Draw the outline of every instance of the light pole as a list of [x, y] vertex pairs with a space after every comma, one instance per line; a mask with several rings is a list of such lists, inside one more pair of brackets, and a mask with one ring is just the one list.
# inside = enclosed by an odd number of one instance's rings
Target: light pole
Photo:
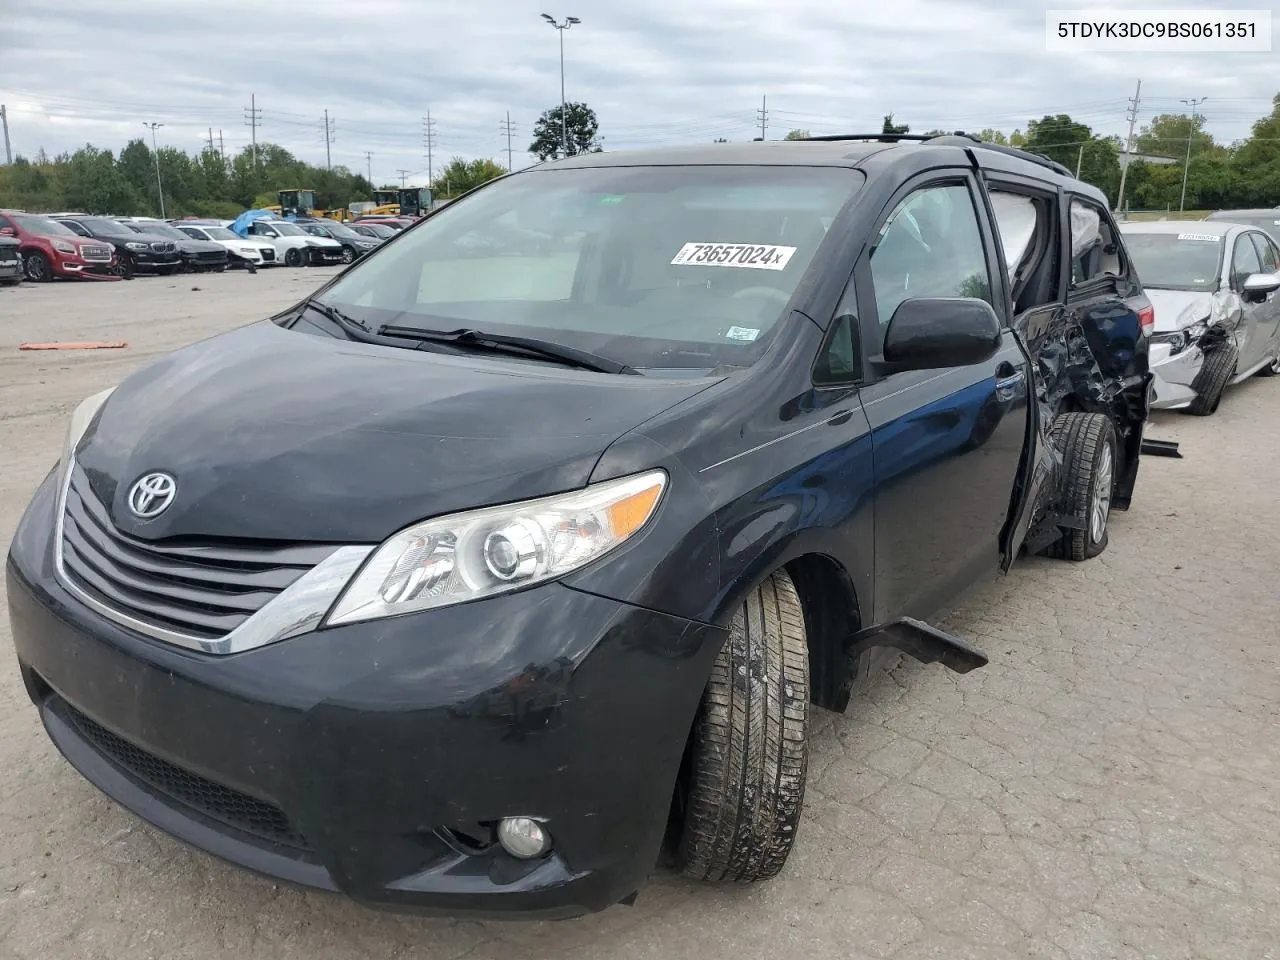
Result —
[[562, 110], [561, 114], [562, 124], [562, 149], [564, 157], [569, 155], [567, 133], [567, 129], [564, 64], [564, 32], [573, 25], [582, 22], [579, 18], [570, 16], [565, 18], [564, 23], [559, 23], [551, 15], [543, 13], [542, 18], [555, 28], [559, 32], [560, 50], [560, 71], [562, 102]]
[[1189, 123], [1189, 127], [1184, 165], [1184, 172], [1180, 204], [1180, 213], [1184, 211], [1192, 140], [1195, 131], [1196, 107], [1208, 98], [1202, 97], [1200, 98], [1184, 99], [1180, 101], [1192, 107], [1192, 111]]
[[163, 191], [160, 168], [158, 156], [158, 149], [156, 145], [156, 129], [165, 125], [163, 123], [153, 122], [144, 122], [143, 125], [151, 129], [153, 141], [153, 156], [155, 164], [160, 211], [160, 215], [161, 219], [165, 219], [165, 212], [163, 196]]

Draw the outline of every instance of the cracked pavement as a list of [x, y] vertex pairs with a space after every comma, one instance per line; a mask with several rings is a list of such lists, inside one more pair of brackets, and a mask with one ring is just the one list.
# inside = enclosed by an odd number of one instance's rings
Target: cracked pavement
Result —
[[[1032, 558], [969, 597], [939, 624], [986, 649], [991, 665], [966, 676], [897, 659], [864, 683], [844, 716], [816, 711], [809, 788], [795, 851], [780, 879], [756, 886], [717, 889], [658, 874], [633, 906], [559, 924], [451, 922], [377, 913], [336, 897], [282, 887], [184, 847], [108, 801], [66, 764], [47, 739], [17, 675], [7, 618], [0, 619], [0, 956], [43, 960], [270, 957], [274, 960], [558, 958], [777, 957], [1105, 960], [1280, 960], [1280, 656], [1280, 596], [1280, 504], [1274, 491], [1280, 472], [1280, 381], [1256, 378], [1232, 390], [1211, 419], [1157, 413], [1149, 435], [1181, 442], [1185, 460], [1145, 458], [1132, 511], [1115, 515], [1108, 552], [1082, 565]], [[268, 314], [299, 297], [330, 270], [140, 279], [131, 283], [27, 285], [0, 293], [0, 544], [5, 547], [33, 489], [58, 456], [67, 416], [78, 399], [112, 384], [156, 354]], [[21, 340], [128, 339], [127, 351], [18, 353]]]

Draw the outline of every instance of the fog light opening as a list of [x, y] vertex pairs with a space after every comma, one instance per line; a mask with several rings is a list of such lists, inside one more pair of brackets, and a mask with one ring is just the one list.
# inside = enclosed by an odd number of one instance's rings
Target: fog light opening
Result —
[[497, 832], [499, 843], [506, 852], [519, 859], [532, 859], [543, 856], [550, 851], [552, 844], [551, 837], [545, 826], [532, 818], [524, 817], [509, 817], [501, 820], [498, 825]]

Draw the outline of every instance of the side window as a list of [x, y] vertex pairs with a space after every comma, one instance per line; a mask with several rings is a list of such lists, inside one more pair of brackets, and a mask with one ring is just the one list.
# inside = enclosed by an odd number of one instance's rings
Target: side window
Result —
[[1261, 263], [1256, 249], [1247, 234], [1237, 237], [1233, 250], [1231, 272], [1231, 286], [1238, 291], [1249, 276], [1262, 271]]
[[90, 235], [89, 231], [76, 221], [69, 220], [59, 221], [66, 227], [82, 237], [89, 237]]
[[1058, 256], [1056, 202], [1048, 197], [1030, 195], [997, 185], [989, 187], [988, 192], [1007, 268], [1015, 315], [1029, 309], [1059, 300], [1058, 282]]
[[858, 337], [855, 318], [850, 313], [843, 313], [837, 318], [829, 340], [815, 367], [813, 377], [816, 385], [849, 383], [859, 378], [861, 371], [861, 361], [857, 347]]
[[880, 328], [886, 331], [895, 309], [906, 299], [928, 297], [976, 297], [992, 303], [992, 282], [973, 199], [967, 185], [958, 184], [927, 187], [914, 192], [897, 205], [882, 227], [869, 259]]
[[8, 219], [1, 215], [0, 216], [0, 229], [7, 228], [14, 229], [13, 225]]
[[1074, 197], [1070, 205], [1072, 276], [1073, 287], [1111, 276], [1120, 277], [1124, 269], [1120, 259], [1118, 242], [1107, 215], [1093, 203]]
[[1273, 273], [1280, 269], [1280, 252], [1269, 238], [1259, 232], [1250, 234], [1256, 248], [1263, 272]]

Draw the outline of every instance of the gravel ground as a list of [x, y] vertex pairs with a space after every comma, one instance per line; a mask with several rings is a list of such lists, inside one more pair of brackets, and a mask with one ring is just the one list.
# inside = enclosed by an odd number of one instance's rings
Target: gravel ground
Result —
[[[1232, 391], [1213, 418], [1158, 415], [1151, 435], [1181, 442], [1185, 460], [1146, 459], [1134, 508], [1115, 517], [1109, 551], [1085, 565], [1031, 559], [971, 597], [943, 624], [987, 649], [992, 664], [965, 678], [908, 661], [873, 679], [843, 717], [818, 713], [809, 793], [796, 851], [779, 880], [750, 888], [716, 889], [658, 876], [632, 906], [561, 924], [447, 922], [373, 913], [339, 898], [283, 888], [183, 847], [107, 801], [63, 762], [45, 736], [12, 664], [8, 622], [0, 617], [0, 771], [0, 956], [28, 958], [266, 958], [525, 958], [816, 957], [1155, 960], [1280, 958], [1280, 739], [1277, 735], [1280, 505], [1273, 490], [1280, 471], [1280, 381], [1256, 379]], [[273, 312], [312, 287], [327, 270], [280, 271], [0, 289], [0, 542], [5, 548], [29, 495], [57, 457], [67, 415], [79, 398], [104, 388], [159, 353]], [[127, 339], [126, 351], [19, 353], [21, 340]]]

